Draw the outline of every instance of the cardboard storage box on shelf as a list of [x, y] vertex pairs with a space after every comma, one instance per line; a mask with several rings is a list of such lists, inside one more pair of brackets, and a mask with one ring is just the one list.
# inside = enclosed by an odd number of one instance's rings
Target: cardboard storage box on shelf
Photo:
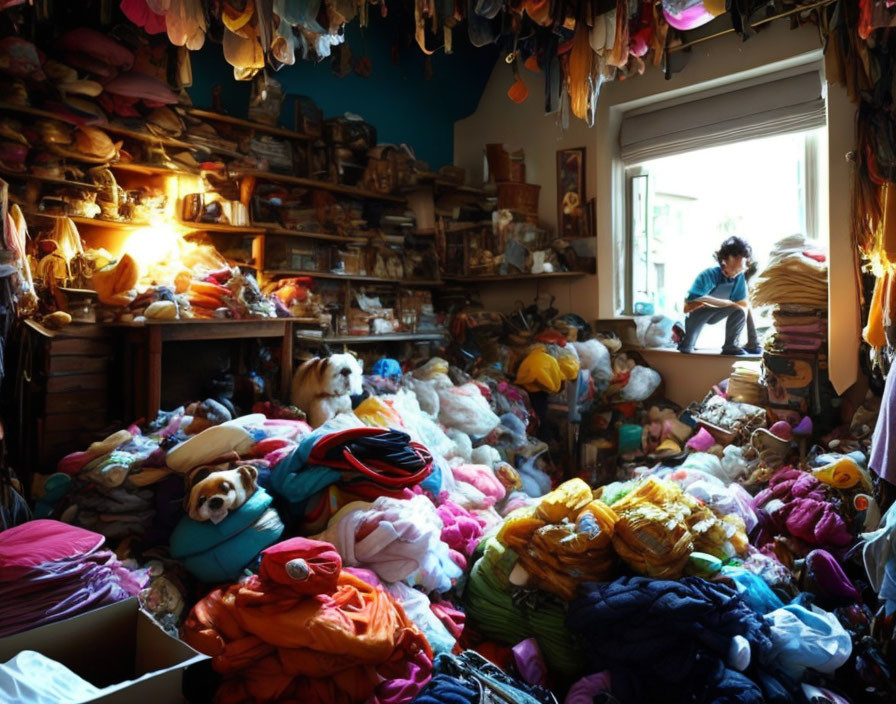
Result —
[[132, 704], [136, 702], [152, 702], [156, 704], [180, 703], [184, 701], [181, 691], [184, 670], [190, 665], [209, 659], [181, 641], [169, 635], [141, 610], [137, 598], [131, 598], [61, 621], [0, 639], [0, 662], [6, 662], [24, 650], [36, 651], [64, 665], [87, 681], [105, 690], [101, 696], [92, 700], [106, 704]]

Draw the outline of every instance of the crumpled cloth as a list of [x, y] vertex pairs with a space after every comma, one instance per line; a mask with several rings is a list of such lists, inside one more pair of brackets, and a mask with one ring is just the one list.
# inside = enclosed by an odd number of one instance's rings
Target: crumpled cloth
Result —
[[404, 500], [382, 497], [371, 503], [353, 502], [345, 506], [331, 518], [326, 530], [316, 537], [334, 545], [346, 565], [370, 568], [386, 583], [407, 580], [410, 585], [419, 585], [426, 591], [446, 592], [463, 571], [451, 560], [448, 546], [441, 541], [442, 522], [433, 504], [423, 495], [415, 495], [411, 500]]
[[625, 702], [729, 701], [762, 703], [766, 701], [761, 685], [725, 664], [736, 636], [749, 644], [749, 663], [763, 668], [774, 652], [770, 626], [761, 615], [750, 609], [736, 593], [726, 586], [690, 576], [677, 581], [655, 580], [643, 577], [623, 577], [611, 582], [585, 584], [581, 596], [571, 603], [567, 617], [567, 627], [585, 641], [585, 649], [594, 670], [608, 670], [612, 678], [614, 696]]
[[[268, 569], [262, 556], [262, 572], [275, 575], [277, 581], [256, 575], [241, 583], [213, 591], [197, 603], [184, 624], [182, 638], [194, 648], [211, 656], [213, 669], [225, 676], [213, 699], [218, 704], [234, 704], [238, 702], [321, 701], [345, 704], [370, 700], [384, 704], [412, 699], [429, 681], [433, 654], [426, 640], [390, 595], [344, 570], [339, 573], [335, 590], [312, 595], [302, 592], [303, 580], [293, 580], [286, 571]], [[278, 545], [280, 564], [336, 553], [326, 548], [310, 554], [308, 548], [321, 544], [300, 538]], [[331, 567], [336, 559], [329, 557]]]
[[469, 558], [478, 545], [481, 536], [486, 526], [486, 521], [448, 499], [444, 499], [437, 508], [437, 512], [442, 522], [441, 540], [454, 550]]

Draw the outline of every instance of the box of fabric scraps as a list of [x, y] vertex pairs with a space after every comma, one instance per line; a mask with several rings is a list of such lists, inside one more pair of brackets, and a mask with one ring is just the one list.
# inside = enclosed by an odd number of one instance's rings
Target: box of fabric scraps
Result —
[[[0, 639], [0, 671], [6, 670], [17, 693], [31, 692], [41, 701], [61, 700], [64, 693], [70, 701], [99, 702], [106, 704], [129, 704], [133, 702], [183, 702], [182, 686], [186, 668], [209, 659], [166, 632], [145, 612], [140, 609], [137, 598], [130, 598], [71, 618]], [[6, 677], [0, 679], [0, 700], [6, 701], [2, 687]]]

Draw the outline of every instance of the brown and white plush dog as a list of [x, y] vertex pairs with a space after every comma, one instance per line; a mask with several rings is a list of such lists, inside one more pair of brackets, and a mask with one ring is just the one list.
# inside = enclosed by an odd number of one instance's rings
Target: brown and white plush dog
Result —
[[204, 477], [200, 474], [190, 490], [187, 500], [187, 508], [190, 518], [200, 522], [208, 520], [215, 524], [220, 523], [228, 514], [243, 505], [255, 492], [258, 473], [256, 468], [250, 465], [242, 465], [231, 469], [213, 470]]
[[336, 354], [323, 358], [316, 357], [304, 362], [296, 369], [291, 386], [291, 403], [306, 413], [308, 421], [313, 428], [321, 426], [328, 420], [341, 413], [351, 413], [352, 407], [350, 396], [362, 394], [362, 366], [352, 354]]

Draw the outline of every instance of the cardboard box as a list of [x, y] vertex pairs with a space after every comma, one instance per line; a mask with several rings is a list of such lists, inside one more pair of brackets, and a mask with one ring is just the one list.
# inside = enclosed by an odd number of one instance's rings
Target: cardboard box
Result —
[[61, 663], [92, 684], [105, 689], [103, 696], [90, 700], [107, 704], [132, 704], [136, 702], [152, 702], [156, 704], [180, 703], [184, 701], [181, 691], [184, 670], [189, 666], [208, 659], [183, 642], [169, 635], [141, 610], [137, 598], [131, 598], [72, 618], [0, 639], [0, 662], [5, 662], [24, 650], [34, 650]]

